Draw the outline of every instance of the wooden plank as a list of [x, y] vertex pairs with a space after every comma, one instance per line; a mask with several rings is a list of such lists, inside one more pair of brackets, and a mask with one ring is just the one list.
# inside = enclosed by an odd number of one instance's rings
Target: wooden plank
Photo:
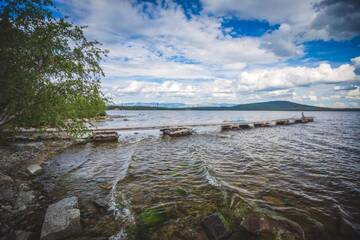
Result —
[[[91, 128], [84, 130], [91, 132], [100, 132], [123, 131], [132, 131], [145, 130], [166, 129], [178, 128], [205, 127], [214, 127], [218, 126], [224, 129], [234, 129], [247, 128], [247, 126], [256, 127], [268, 127], [274, 125], [277, 121], [281, 121], [288, 120], [288, 124], [299, 123], [305, 123], [314, 121], [314, 117], [306, 117], [302, 118], [297, 118], [279, 119], [270, 121], [250, 122], [226, 122], [194, 124], [165, 125], [145, 126], [116, 127], [108, 128]], [[36, 133], [43, 132], [42, 130], [31, 128], [33, 129], [21, 129], [20, 133], [21, 132], [26, 133]], [[44, 131], [48, 133], [61, 132], [66, 132], [58, 129], [51, 128], [53, 129], [47, 129]]]

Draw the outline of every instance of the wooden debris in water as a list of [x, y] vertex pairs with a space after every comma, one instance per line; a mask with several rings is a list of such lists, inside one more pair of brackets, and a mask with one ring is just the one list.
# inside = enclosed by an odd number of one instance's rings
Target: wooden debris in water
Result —
[[100, 183], [102, 184], [98, 184], [98, 187], [103, 189], [106, 190], [111, 190], [112, 188], [112, 184], [108, 183]]
[[313, 122], [314, 120], [314, 118], [312, 117], [303, 117], [302, 119], [302, 123], [304, 123]]
[[93, 140], [97, 142], [108, 141], [118, 141], [119, 136], [117, 132], [115, 131], [94, 131], [93, 136]]
[[249, 124], [245, 123], [247, 124], [230, 124], [222, 125], [221, 128], [222, 131], [230, 130], [245, 129], [249, 129], [254, 127], [254, 124]]
[[304, 116], [300, 118], [278, 119], [279, 120], [266, 121], [250, 123], [246, 123], [234, 124], [236, 123], [229, 124], [225, 124], [221, 125], [221, 129], [222, 131], [231, 130], [236, 130], [252, 128], [257, 127], [255, 128], [262, 127], [269, 127], [277, 125], [286, 125], [298, 123], [304, 123], [313, 122], [315, 118], [311, 117], [304, 117]]
[[282, 119], [274, 121], [276, 122], [276, 125], [286, 125], [290, 124], [290, 123], [289, 119]]
[[254, 125], [256, 127], [268, 127], [272, 126], [271, 122], [255, 122]]
[[168, 135], [166, 136], [174, 137], [187, 136], [192, 134], [192, 129], [188, 128], [168, 128], [164, 129], [160, 129], [163, 135]]

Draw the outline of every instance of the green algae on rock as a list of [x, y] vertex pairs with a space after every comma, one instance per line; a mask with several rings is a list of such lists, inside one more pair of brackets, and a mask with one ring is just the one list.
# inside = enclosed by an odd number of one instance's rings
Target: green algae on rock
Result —
[[142, 223], [149, 227], [155, 226], [159, 224], [164, 223], [167, 219], [167, 217], [166, 210], [162, 208], [148, 208], [144, 210], [143, 210], [141, 214], [139, 216]]
[[178, 195], [184, 196], [188, 195], [188, 192], [184, 189], [180, 187], [177, 187], [175, 190]]

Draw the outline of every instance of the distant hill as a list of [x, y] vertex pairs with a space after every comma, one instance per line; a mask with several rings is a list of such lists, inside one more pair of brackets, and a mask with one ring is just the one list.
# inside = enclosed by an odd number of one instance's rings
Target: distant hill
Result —
[[314, 106], [301, 104], [296, 103], [288, 101], [269, 101], [265, 102], [242, 104], [230, 106], [220, 106], [198, 107], [187, 107], [173, 108], [175, 107], [170, 108], [166, 107], [134, 106], [117, 106], [113, 105], [108, 107], [109, 110], [115, 109], [122, 110], [215, 110], [221, 110], [244, 111], [360, 111], [360, 108], [331, 108]]
[[[268, 102], [261, 102], [257, 103], [241, 104], [237, 105], [228, 107], [225, 108], [228, 110], [242, 110], [240, 111], [251, 110], [272, 111], [316, 111], [333, 110], [330, 108], [321, 107], [306, 105], [300, 104], [288, 101], [270, 101]], [[214, 108], [212, 107], [205, 107], [200, 109], [206, 109], [210, 110]], [[216, 109], [219, 107], [215, 107]]]

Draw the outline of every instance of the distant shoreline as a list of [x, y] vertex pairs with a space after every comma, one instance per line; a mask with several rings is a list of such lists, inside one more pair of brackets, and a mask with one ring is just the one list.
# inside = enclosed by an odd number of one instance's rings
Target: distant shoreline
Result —
[[322, 107], [300, 104], [288, 101], [271, 101], [265, 102], [244, 104], [229, 106], [215, 106], [193, 107], [172, 107], [150, 106], [145, 106], [139, 105], [131, 106], [111, 105], [107, 107], [107, 110], [173, 110], [182, 111], [187, 110], [210, 111], [360, 111], [360, 108], [334, 108]]
[[302, 111], [307, 112], [311, 111], [326, 112], [355, 112], [360, 111], [360, 109], [358, 108], [335, 109], [317, 110], [297, 109], [248, 109], [244, 110], [238, 109], [221, 109], [223, 108], [215, 109], [191, 108], [164, 108], [148, 107], [144, 106], [126, 107], [114, 107], [112, 106], [107, 108], [107, 110], [119, 110], [136, 111], [140, 110], [153, 111], [290, 111], [297, 112]]

